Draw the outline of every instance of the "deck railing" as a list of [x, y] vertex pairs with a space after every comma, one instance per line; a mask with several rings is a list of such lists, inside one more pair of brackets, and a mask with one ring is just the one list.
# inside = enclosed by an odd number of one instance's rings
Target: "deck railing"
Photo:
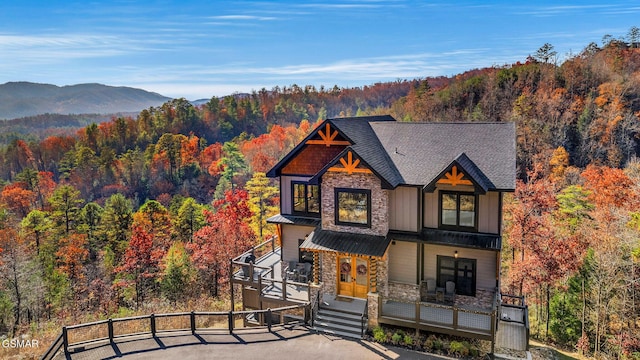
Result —
[[475, 337], [485, 339], [491, 339], [495, 333], [496, 315], [496, 309], [478, 310], [425, 302], [412, 302], [388, 299], [379, 306], [379, 321], [395, 325], [399, 325], [428, 330], [448, 333], [456, 335]]
[[500, 293], [500, 316], [499, 320], [505, 322], [509, 322], [521, 324], [524, 326], [526, 339], [526, 348], [528, 351], [528, 341], [530, 337], [530, 329], [528, 311], [528, 306], [526, 303], [524, 296], [520, 296]]
[[[299, 320], [301, 311], [306, 313], [307, 304], [290, 306], [263, 310], [241, 311], [207, 312], [188, 312], [144, 315], [140, 316], [102, 320], [88, 323], [62, 327], [62, 332], [41, 358], [45, 360], [53, 359], [62, 350], [65, 354], [69, 354], [71, 349], [82, 350], [86, 345], [104, 342], [113, 344], [116, 340], [132, 336], [149, 335], [153, 337], [174, 332], [191, 332], [192, 335], [208, 333], [225, 332], [232, 334], [234, 330], [240, 328], [237, 323], [249, 316], [260, 317], [265, 325], [251, 328], [263, 328], [271, 332], [274, 322], [283, 325], [304, 321]], [[280, 319], [277, 322], [273, 319]]]

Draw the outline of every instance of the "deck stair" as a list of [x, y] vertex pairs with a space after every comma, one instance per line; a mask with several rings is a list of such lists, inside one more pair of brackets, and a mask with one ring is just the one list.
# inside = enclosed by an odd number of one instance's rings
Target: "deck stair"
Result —
[[[346, 338], [361, 339], [364, 331], [363, 326], [366, 326], [366, 321], [363, 321], [363, 316], [366, 316], [364, 302], [359, 299], [352, 299], [350, 303], [342, 304], [342, 301], [333, 299], [321, 302], [314, 323], [313, 329], [322, 333], [344, 337]], [[359, 306], [361, 301], [364, 306]]]

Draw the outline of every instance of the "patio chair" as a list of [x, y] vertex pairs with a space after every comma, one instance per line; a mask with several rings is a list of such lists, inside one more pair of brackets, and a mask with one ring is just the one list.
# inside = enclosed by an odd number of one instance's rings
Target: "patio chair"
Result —
[[436, 280], [434, 279], [428, 279], [424, 281], [423, 280], [422, 297], [422, 301], [436, 301]]
[[445, 285], [445, 291], [444, 298], [446, 302], [448, 302], [453, 303], [455, 298], [456, 287], [455, 283], [451, 281], [447, 281]]
[[285, 273], [286, 275], [286, 279], [289, 280], [294, 281], [298, 281], [298, 277], [299, 273], [297, 269], [297, 262], [295, 261], [289, 261], [289, 264], [287, 268]]
[[307, 263], [305, 262], [303, 266], [305, 267], [299, 272], [298, 277], [298, 281], [301, 282], [308, 282], [311, 274], [312, 265], [311, 263]]

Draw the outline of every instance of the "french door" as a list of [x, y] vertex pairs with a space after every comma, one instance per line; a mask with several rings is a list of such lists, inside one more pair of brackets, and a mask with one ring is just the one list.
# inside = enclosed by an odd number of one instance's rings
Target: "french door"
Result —
[[338, 256], [337, 271], [338, 275], [337, 284], [337, 291], [338, 295], [348, 296], [353, 297], [366, 298], [369, 290], [369, 263], [368, 259], [356, 256]]

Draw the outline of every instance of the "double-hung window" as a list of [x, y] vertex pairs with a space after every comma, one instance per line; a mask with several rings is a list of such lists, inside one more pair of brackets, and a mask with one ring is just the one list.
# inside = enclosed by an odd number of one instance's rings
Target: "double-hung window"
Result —
[[292, 182], [292, 197], [293, 203], [292, 208], [294, 214], [316, 216], [320, 216], [320, 191], [318, 185], [312, 185], [301, 182]]
[[445, 229], [474, 231], [477, 229], [477, 196], [472, 193], [450, 192], [440, 191], [440, 227]]
[[337, 188], [335, 191], [335, 220], [336, 224], [341, 225], [364, 227], [371, 227], [371, 191], [367, 189], [347, 189]]

